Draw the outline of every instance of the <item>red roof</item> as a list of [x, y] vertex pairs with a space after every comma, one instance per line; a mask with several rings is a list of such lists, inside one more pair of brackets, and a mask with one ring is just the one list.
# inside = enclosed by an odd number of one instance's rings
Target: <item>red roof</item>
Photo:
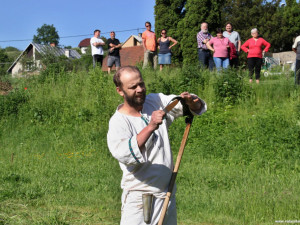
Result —
[[[136, 64], [142, 61], [144, 56], [144, 53], [143, 46], [132, 46], [134, 47], [129, 47], [123, 48], [120, 50], [120, 54], [121, 66], [126, 66], [130, 65], [132, 66], [136, 66]], [[107, 60], [108, 56], [106, 56], [103, 61], [102, 71], [107, 71]], [[115, 70], [115, 66], [114, 67], [113, 65], [112, 70]]]
[[86, 47], [90, 46], [90, 38], [87, 38], [83, 40], [79, 43], [78, 47]]

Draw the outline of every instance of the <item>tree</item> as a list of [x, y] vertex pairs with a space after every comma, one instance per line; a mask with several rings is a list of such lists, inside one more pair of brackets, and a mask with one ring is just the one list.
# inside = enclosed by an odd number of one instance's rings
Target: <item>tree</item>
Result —
[[[180, 20], [184, 17], [185, 9], [184, 11], [184, 6], [186, 2], [186, 0], [156, 0], [155, 11], [155, 32], [157, 37], [161, 37], [160, 33], [162, 29], [166, 29], [169, 37], [170, 36], [172, 37], [176, 40], [180, 42], [182, 38], [182, 35], [177, 32], [177, 25]], [[172, 61], [176, 63], [177, 62], [181, 62], [182, 60], [182, 53], [180, 47], [180, 45], [176, 45], [172, 50]]]
[[37, 29], [37, 35], [34, 35], [33, 38], [33, 42], [40, 44], [46, 44], [55, 43], [57, 46], [58, 44], [60, 39], [58, 33], [56, 29], [53, 25], [54, 24], [50, 25], [44, 24], [43, 26]]
[[4, 49], [1, 49], [0, 47], [0, 75], [2, 75], [6, 73], [6, 71], [10, 65], [10, 63], [9, 65], [10, 60]]

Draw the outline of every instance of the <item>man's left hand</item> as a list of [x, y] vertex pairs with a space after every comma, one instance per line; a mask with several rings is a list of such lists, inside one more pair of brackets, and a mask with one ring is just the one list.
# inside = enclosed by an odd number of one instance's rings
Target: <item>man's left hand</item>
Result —
[[192, 95], [188, 92], [184, 92], [179, 95], [184, 99], [186, 103], [189, 107], [191, 110], [196, 112], [200, 110], [201, 108], [201, 102], [199, 98], [197, 96], [193, 95]]

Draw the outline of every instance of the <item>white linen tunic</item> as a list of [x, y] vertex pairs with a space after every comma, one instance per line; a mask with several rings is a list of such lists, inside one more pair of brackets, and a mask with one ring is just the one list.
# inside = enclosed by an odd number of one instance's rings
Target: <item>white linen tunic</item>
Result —
[[[152, 111], [161, 110], [165, 108], [176, 95], [167, 95], [161, 94], [151, 94], [147, 95], [141, 113], [141, 117], [136, 117], [123, 114], [116, 110], [115, 114], [110, 119], [107, 137], [108, 146], [111, 153], [118, 161], [123, 172], [121, 187], [123, 189], [122, 204], [122, 215], [121, 224], [146, 224], [143, 222], [142, 193], [151, 193], [158, 199], [154, 205], [154, 212], [156, 207], [161, 209], [171, 176], [173, 169], [173, 159], [168, 134], [168, 129], [172, 122], [178, 117], [183, 115], [183, 108], [180, 102], [168, 113], [159, 128], [153, 132], [145, 144], [145, 149], [139, 149], [137, 142], [137, 135], [147, 126], [151, 119]], [[175, 219], [168, 224], [176, 225], [176, 216], [175, 198], [173, 198], [173, 206], [169, 208], [168, 215], [172, 215]], [[152, 225], [158, 222], [159, 216], [156, 212], [151, 215], [156, 214], [156, 218], [152, 218]], [[199, 115], [206, 111], [206, 106], [205, 102], [201, 100], [202, 104], [202, 108]], [[130, 204], [126, 200], [132, 198], [137, 199]], [[174, 208], [175, 214], [170, 212], [170, 208]]]

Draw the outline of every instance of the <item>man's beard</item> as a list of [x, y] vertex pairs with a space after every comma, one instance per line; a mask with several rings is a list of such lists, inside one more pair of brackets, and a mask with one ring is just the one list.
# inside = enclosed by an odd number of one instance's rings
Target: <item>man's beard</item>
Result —
[[124, 97], [129, 106], [136, 108], [137, 107], [143, 106], [143, 105], [145, 101], [146, 96], [146, 92], [145, 91], [142, 93], [138, 95], [138, 98], [136, 95], [132, 96], [130, 96], [124, 91], [123, 90], [124, 96]]
[[208, 29], [203, 29], [202, 32], [206, 34], [207, 32], [208, 34]]

